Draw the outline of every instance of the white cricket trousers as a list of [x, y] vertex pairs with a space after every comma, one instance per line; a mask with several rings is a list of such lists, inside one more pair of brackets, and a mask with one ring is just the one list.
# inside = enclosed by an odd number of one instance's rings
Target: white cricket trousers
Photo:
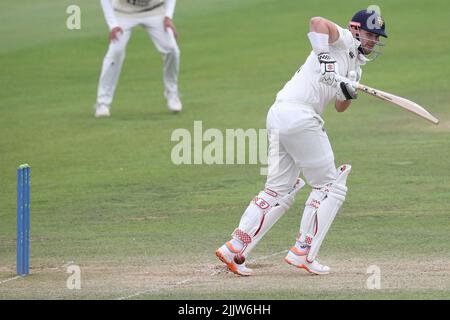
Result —
[[178, 93], [178, 79], [180, 59], [180, 52], [174, 36], [171, 30], [165, 30], [163, 23], [164, 16], [135, 17], [129, 17], [117, 16], [117, 20], [124, 33], [118, 33], [118, 41], [111, 41], [106, 55], [103, 62], [98, 88], [97, 97], [97, 104], [111, 105], [122, 66], [125, 56], [125, 50], [131, 35], [131, 30], [138, 25], [142, 25], [146, 30], [156, 48], [163, 56], [163, 78], [165, 91], [166, 95], [172, 93]]
[[327, 135], [323, 127], [324, 123], [323, 119], [309, 106], [300, 106], [296, 104], [277, 101], [269, 110], [267, 118], [267, 127], [269, 134], [268, 176], [265, 187], [276, 192], [281, 195], [287, 194], [295, 183], [301, 172], [309, 185], [315, 188], [321, 188], [330, 183], [334, 182], [337, 176], [333, 152]]

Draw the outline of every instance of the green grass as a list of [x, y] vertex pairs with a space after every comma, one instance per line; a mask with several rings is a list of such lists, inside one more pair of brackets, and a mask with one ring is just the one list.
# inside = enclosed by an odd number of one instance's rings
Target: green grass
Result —
[[[43, 298], [115, 298], [139, 291], [131, 286], [125, 294], [118, 285], [104, 291], [88, 286], [75, 295], [65, 288], [65, 272], [61, 266], [71, 260], [85, 268], [102, 265], [139, 266], [151, 265], [163, 269], [175, 264], [217, 264], [213, 251], [229, 237], [249, 201], [264, 184], [258, 165], [210, 166], [202, 165], [176, 166], [170, 162], [172, 131], [177, 128], [193, 129], [193, 120], [203, 120], [203, 128], [265, 128], [266, 113], [278, 91], [302, 63], [311, 49], [306, 36], [310, 16], [322, 15], [344, 26], [353, 13], [365, 6], [359, 1], [345, 1], [337, 9], [333, 1], [257, 0], [178, 0], [175, 21], [180, 34], [181, 63], [180, 86], [185, 109], [176, 117], [166, 110], [163, 95], [161, 59], [142, 28], [135, 30], [129, 44], [110, 119], [93, 119], [93, 109], [101, 63], [107, 48], [107, 29], [97, 1], [52, 1], [0, 3], [2, 45], [0, 49], [0, 185], [0, 282], [15, 275], [15, 171], [18, 165], [26, 162], [32, 166], [31, 207], [31, 263], [33, 276], [0, 284], [1, 298]], [[347, 200], [332, 227], [321, 252], [323, 261], [356, 258], [370, 263], [390, 259], [404, 261], [440, 261], [449, 266], [450, 125], [448, 63], [450, 23], [447, 18], [450, 4], [445, 0], [434, 1], [432, 6], [422, 1], [379, 1], [386, 20], [389, 37], [383, 56], [364, 68], [363, 82], [410, 99], [424, 105], [442, 121], [438, 128], [403, 111], [363, 95], [346, 113], [338, 114], [330, 107], [323, 116], [338, 164], [352, 163]], [[320, 281], [323, 291], [293, 289], [280, 282], [279, 286], [257, 290], [228, 290], [226, 294], [217, 290], [222, 280], [232, 282], [235, 278], [212, 280], [211, 290], [177, 287], [139, 296], [151, 299], [226, 299], [230, 292], [237, 298], [264, 299], [299, 299], [304, 297], [334, 299], [450, 299], [450, 270], [445, 266], [437, 281], [414, 288], [395, 285], [381, 293], [338, 285], [326, 290], [326, 278]], [[297, 234], [300, 212], [308, 192], [301, 192], [294, 207], [273, 229], [255, 251], [255, 258], [289, 248]], [[82, 8], [82, 30], [65, 29], [66, 6], [76, 3]], [[61, 282], [51, 281], [55, 267]], [[57, 295], [50, 294], [48, 290], [58, 288]]]

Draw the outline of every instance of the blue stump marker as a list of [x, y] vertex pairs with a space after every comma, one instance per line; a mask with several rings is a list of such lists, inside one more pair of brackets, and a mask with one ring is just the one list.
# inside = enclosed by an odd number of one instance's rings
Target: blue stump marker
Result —
[[16, 271], [17, 275], [25, 275], [29, 274], [29, 252], [30, 230], [30, 166], [27, 164], [23, 164], [17, 170], [17, 235], [16, 246], [17, 258]]

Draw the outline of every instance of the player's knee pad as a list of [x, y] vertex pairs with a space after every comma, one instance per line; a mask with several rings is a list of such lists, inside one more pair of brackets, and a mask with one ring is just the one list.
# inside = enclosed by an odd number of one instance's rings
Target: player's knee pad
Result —
[[238, 228], [233, 232], [232, 237], [242, 242], [246, 246], [250, 244], [254, 238], [261, 238], [273, 225], [292, 205], [295, 199], [296, 194], [305, 184], [300, 178], [289, 193], [283, 196], [267, 188], [259, 193], [251, 202], [242, 217]]
[[347, 189], [346, 183], [347, 177], [351, 170], [351, 166], [349, 165], [342, 165], [337, 169], [338, 173], [338, 175], [335, 181], [328, 186], [328, 190], [326, 190], [327, 197], [330, 197], [336, 199], [341, 205], [345, 200], [346, 196], [348, 188]]
[[338, 200], [339, 201], [344, 202], [348, 188], [344, 185], [339, 184], [337, 183], [333, 183], [332, 185], [331, 183], [328, 193], [327, 197], [332, 197]]

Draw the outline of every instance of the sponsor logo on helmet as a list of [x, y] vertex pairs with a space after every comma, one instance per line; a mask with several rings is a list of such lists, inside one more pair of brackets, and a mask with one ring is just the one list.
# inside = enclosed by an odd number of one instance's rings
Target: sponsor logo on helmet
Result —
[[384, 19], [380, 16], [378, 16], [377, 21], [380, 28], [382, 28], [384, 25]]

